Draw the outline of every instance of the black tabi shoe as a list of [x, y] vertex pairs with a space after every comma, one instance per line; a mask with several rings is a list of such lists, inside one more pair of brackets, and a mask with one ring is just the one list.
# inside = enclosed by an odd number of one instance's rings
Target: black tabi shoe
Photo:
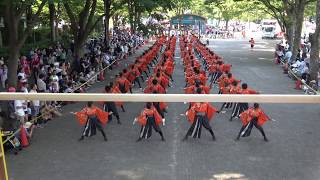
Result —
[[104, 136], [104, 141], [108, 141], [109, 140], [105, 137]]
[[266, 142], [270, 141], [265, 137], [264, 136], [264, 141]]
[[139, 138], [135, 141], [138, 142], [142, 140], [142, 138]]
[[188, 138], [186, 135], [182, 140], [182, 141], [186, 141]]
[[77, 140], [80, 141], [84, 140], [84, 139], [83, 135], [82, 137]]
[[216, 141], [216, 139], [214, 135], [212, 138], [213, 141]]
[[162, 141], [166, 141], [164, 137], [161, 138]]
[[122, 124], [119, 120], [117, 123], [117, 124], [121, 125]]

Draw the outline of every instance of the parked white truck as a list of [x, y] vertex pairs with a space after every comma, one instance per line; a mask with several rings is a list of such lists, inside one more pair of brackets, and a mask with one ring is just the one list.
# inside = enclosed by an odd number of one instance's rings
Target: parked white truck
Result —
[[261, 23], [262, 39], [267, 38], [272, 38], [272, 39], [276, 38], [280, 38], [279, 36], [283, 35], [282, 34], [280, 28], [280, 27], [277, 22], [276, 20], [263, 20]]

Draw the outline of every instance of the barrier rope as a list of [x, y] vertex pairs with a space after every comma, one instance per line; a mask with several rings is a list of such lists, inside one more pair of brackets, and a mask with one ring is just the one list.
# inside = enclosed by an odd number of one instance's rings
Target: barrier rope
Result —
[[[302, 79], [295, 74], [292, 70], [292, 68], [291, 70], [288, 66], [288, 72], [290, 72], [290, 74], [291, 74], [305, 86], [315, 94], [320, 94], [320, 92], [311, 87], [304, 81], [302, 81]], [[280, 60], [281, 65], [282, 65], [286, 64], [284, 62]], [[203, 43], [206, 43], [202, 41], [200, 41]]]
[[[296, 75], [293, 71], [293, 70], [288, 67], [288, 72], [289, 72], [298, 80], [310, 90], [313, 91], [314, 94], [320, 94], [319, 91], [316, 90], [311, 87], [304, 81], [302, 81], [302, 79]], [[284, 64], [284, 63], [280, 61], [280, 62]]]
[[[100, 73], [105, 71], [107, 69], [111, 67], [114, 63], [118, 61], [119, 60], [116, 60], [111, 63], [95, 74], [91, 77], [85, 82], [83, 83], [79, 86], [74, 89], [70, 92], [73, 93], [81, 88], [85, 85], [89, 83], [92, 79], [97, 77]], [[46, 115], [48, 115], [52, 113], [50, 112], [44, 112], [46, 113], [42, 113], [41, 115], [34, 118], [29, 121], [30, 122], [33, 124], [35, 122], [41, 118], [42, 118]], [[12, 137], [19, 133], [21, 130], [19, 127], [12, 135], [8, 136], [7, 136], [6, 140], [5, 140], [1, 143], [4, 144], [9, 141]], [[49, 94], [47, 93], [40, 93], [36, 95], [43, 94]], [[58, 95], [63, 93], [52, 93]], [[55, 110], [57, 110], [57, 107], [54, 107]], [[28, 94], [32, 94], [34, 93], [30, 93]], [[70, 93], [66, 93], [69, 94], [71, 94]], [[36, 94], [35, 92], [34, 94]], [[50, 94], [52, 94], [51, 92]], [[55, 98], [54, 100], [56, 100]]]

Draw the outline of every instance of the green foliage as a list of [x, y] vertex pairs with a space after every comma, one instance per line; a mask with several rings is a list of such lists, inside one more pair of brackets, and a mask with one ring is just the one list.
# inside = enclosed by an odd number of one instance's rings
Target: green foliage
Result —
[[315, 17], [316, 15], [316, 1], [315, 1], [313, 2], [312, 2], [308, 4], [307, 5], [305, 11], [305, 17]]
[[173, 11], [169, 12], [170, 15], [177, 15], [184, 14], [185, 11], [191, 9], [193, 0], [172, 0], [173, 6]]

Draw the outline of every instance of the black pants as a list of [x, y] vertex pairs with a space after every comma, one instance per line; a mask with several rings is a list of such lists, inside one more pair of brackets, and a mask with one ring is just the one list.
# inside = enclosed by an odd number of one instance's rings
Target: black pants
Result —
[[223, 103], [223, 104], [220, 109], [219, 111], [223, 111], [224, 108], [228, 109], [232, 108], [233, 104], [234, 103], [229, 102], [227, 103]]
[[147, 120], [147, 122], [145, 126], [141, 126], [140, 134], [139, 139], [146, 138], [146, 139], [151, 137], [152, 133], [152, 128], [158, 133], [159, 133], [162, 139], [163, 137], [164, 139], [163, 134], [160, 127], [156, 124], [155, 119], [154, 117], [148, 117]]
[[[242, 126], [238, 135], [237, 138], [238, 139], [241, 137], [239, 136], [245, 137], [250, 136], [251, 132], [251, 131], [254, 125], [257, 129], [258, 129], [264, 138], [266, 138], [265, 132], [264, 131], [262, 127], [263, 126], [258, 125], [258, 120], [256, 117], [252, 119], [246, 126]], [[243, 131], [246, 130], [245, 132]]]
[[[119, 89], [121, 92], [122, 93], [126, 93], [126, 90], [125, 85], [119, 84]], [[130, 93], [132, 93], [132, 89], [130, 86], [129, 89]]]
[[164, 117], [164, 112], [167, 112], [164, 110], [163, 112], [160, 107], [160, 103], [158, 102], [155, 103], [153, 103], [154, 106], [158, 112], [161, 116], [163, 119]]
[[230, 120], [231, 120], [236, 117], [239, 117], [240, 114], [248, 109], [248, 103], [235, 103], [234, 107], [233, 108], [232, 114]]
[[137, 76], [134, 80], [134, 84], [136, 82], [139, 86], [140, 89], [141, 87], [141, 85], [139, 80]]
[[97, 129], [101, 132], [102, 136], [106, 139], [106, 135], [100, 122], [97, 118], [98, 117], [89, 117], [84, 128], [81, 138], [83, 138], [85, 136], [89, 137], [92, 136], [96, 135], [96, 129]]
[[119, 114], [117, 110], [115, 102], [106, 102], [104, 106], [104, 111], [108, 112], [112, 112], [114, 114], [109, 115], [109, 122], [112, 121], [112, 115], [114, 115], [119, 123], [120, 121], [120, 119]]
[[211, 77], [211, 78], [210, 82], [211, 81], [210, 85], [211, 87], [213, 83], [217, 83], [215, 82], [221, 77], [222, 73], [223, 72], [218, 72], [220, 71], [213, 73]]
[[187, 132], [187, 133], [185, 137], [192, 136], [194, 138], [200, 138], [201, 136], [201, 132], [202, 126], [209, 131], [213, 138], [215, 138], [215, 136], [213, 132], [212, 128], [209, 123], [209, 120], [204, 116], [196, 116], [194, 121], [193, 123]]

